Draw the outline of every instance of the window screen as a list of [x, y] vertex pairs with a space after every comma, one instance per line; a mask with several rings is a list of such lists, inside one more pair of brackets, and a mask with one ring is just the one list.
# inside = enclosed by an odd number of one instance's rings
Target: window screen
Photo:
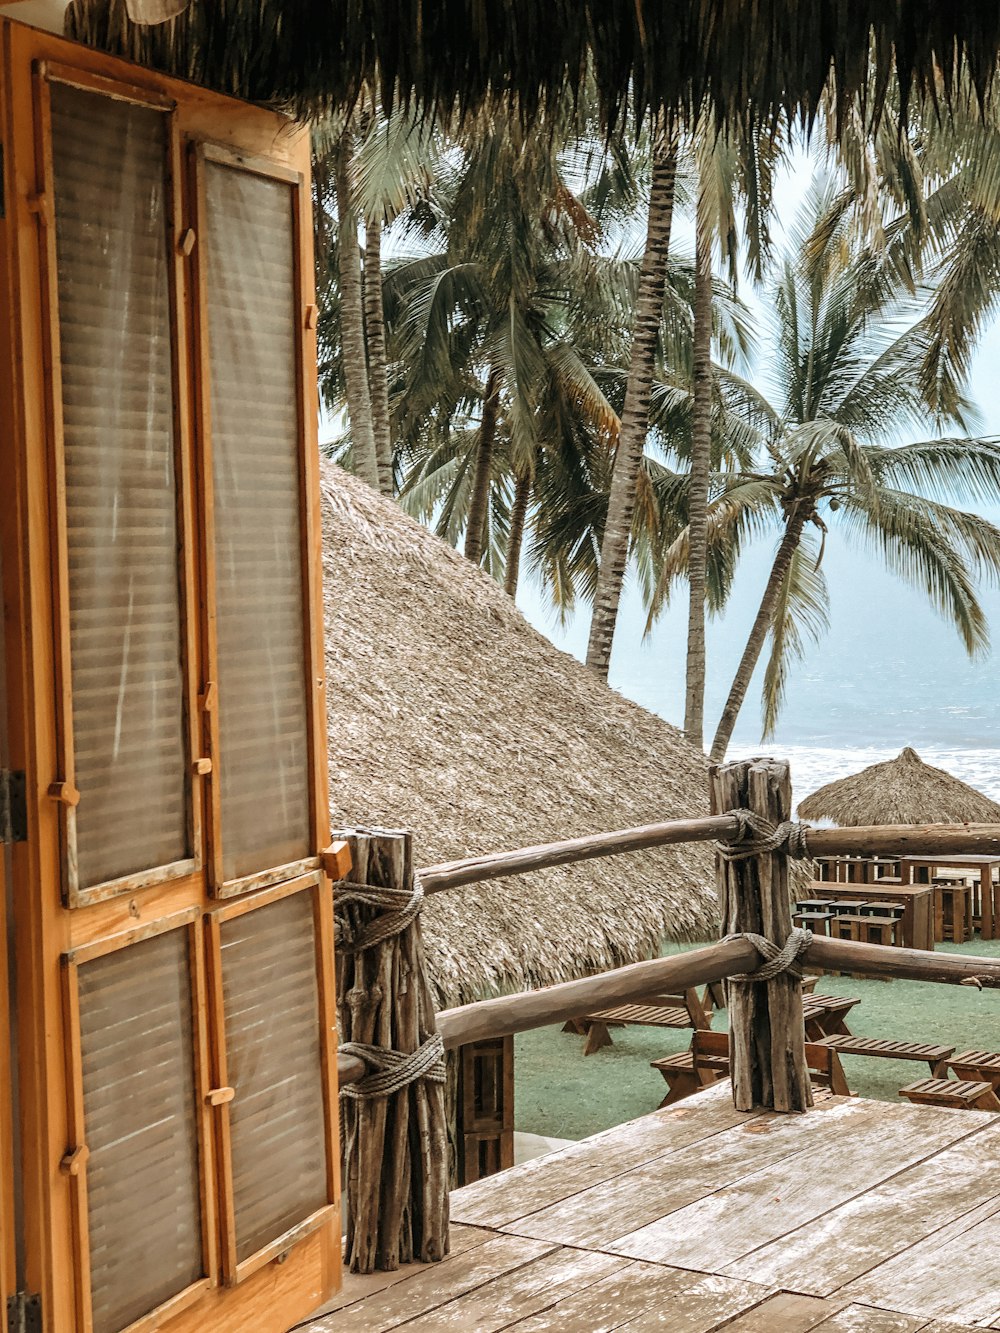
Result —
[[187, 931], [180, 928], [80, 965], [78, 976], [86, 1144], [90, 1151], [87, 1174], [92, 1301], [95, 1333], [114, 1333], [198, 1280], [203, 1273], [190, 974]]
[[188, 857], [186, 761], [185, 757], [165, 181], [166, 115], [56, 83], [51, 85], [52, 131], [69, 575], [69, 614], [75, 778], [81, 797], [75, 819], [75, 861], [80, 889]]
[[206, 166], [207, 252], [206, 279], [209, 318], [216, 580], [223, 871], [226, 881], [295, 861], [309, 854], [309, 784], [298, 409], [297, 311], [292, 186], [209, 161]]
[[242, 1261], [327, 1203], [326, 1145], [313, 906], [313, 894], [304, 890], [220, 924], [228, 1081], [236, 1093], [229, 1107], [238, 1261]]

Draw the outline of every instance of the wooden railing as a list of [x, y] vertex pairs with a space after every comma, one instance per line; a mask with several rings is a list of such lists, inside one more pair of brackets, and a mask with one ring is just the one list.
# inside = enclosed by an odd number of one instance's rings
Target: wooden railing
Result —
[[[719, 859], [718, 877], [723, 909], [723, 933], [739, 937], [538, 990], [488, 999], [437, 1013], [437, 1028], [446, 1049], [538, 1028], [658, 993], [679, 991], [757, 970], [765, 959], [744, 932], [752, 932], [780, 947], [791, 931], [787, 847], [781, 846]], [[763, 1106], [781, 1110], [804, 1110], [811, 1100], [804, 1058], [800, 983], [787, 971], [774, 978], [734, 989], [729, 1006], [734, 1097], [738, 1107]], [[746, 824], [734, 814], [716, 814], [697, 819], [678, 820], [527, 847], [432, 866], [418, 872], [426, 893], [601, 857], [696, 841], [714, 841], [739, 851]], [[1000, 959], [963, 955], [947, 955], [815, 936], [800, 959], [806, 968], [1000, 989]], [[1000, 825], [941, 825], [808, 829], [807, 854], [824, 857], [891, 852], [920, 856], [1000, 853]], [[714, 808], [746, 810], [775, 826], [789, 819], [790, 783], [787, 765], [773, 760], [751, 760], [723, 766], [712, 773]], [[367, 1071], [363, 1061], [343, 1054], [337, 1060], [341, 1085], [360, 1081]], [[422, 959], [422, 948], [411, 944], [408, 957]]]

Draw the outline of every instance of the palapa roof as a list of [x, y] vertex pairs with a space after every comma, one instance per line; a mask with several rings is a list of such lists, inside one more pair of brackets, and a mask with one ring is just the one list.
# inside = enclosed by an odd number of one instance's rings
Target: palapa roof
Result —
[[812, 820], [826, 818], [841, 826], [938, 823], [1000, 822], [1000, 805], [944, 770], [924, 763], [912, 748], [906, 746], [895, 759], [873, 765], [855, 774], [823, 786], [802, 801], [798, 807], [798, 817]]
[[[334, 827], [375, 826], [412, 829], [417, 865], [707, 812], [707, 761], [675, 728], [621, 697], [531, 627], [499, 586], [440, 539], [355, 478], [326, 462], [322, 473], [331, 803]], [[718, 929], [713, 853], [706, 843], [618, 856], [435, 893], [426, 900], [423, 929], [442, 1004], [454, 1004], [499, 991], [534, 987], [649, 957], [662, 939], [714, 938]]]
[[[471, 110], [513, 94], [529, 115], [567, 88], [579, 89], [590, 76], [607, 123], [619, 116], [632, 90], [641, 104], [680, 110], [688, 119], [708, 98], [722, 117], [813, 112], [832, 70], [841, 102], [871, 89], [870, 110], [878, 106], [891, 73], [897, 74], [904, 101], [911, 89], [947, 88], [963, 65], [978, 91], [984, 91], [993, 77], [1000, 48], [1000, 6], [976, 0], [661, 0], [340, 0], [193, 0], [164, 4], [139, 0], [72, 0], [67, 30], [84, 41], [253, 100], [289, 101], [304, 111], [352, 103], [363, 83], [379, 88], [384, 105], [411, 98], [436, 111]], [[175, 21], [142, 27], [129, 20], [128, 6], [138, 18], [183, 8]]]

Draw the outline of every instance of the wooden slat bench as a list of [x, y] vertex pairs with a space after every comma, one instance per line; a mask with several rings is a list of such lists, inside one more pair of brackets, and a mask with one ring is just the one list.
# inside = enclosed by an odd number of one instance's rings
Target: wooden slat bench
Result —
[[612, 1043], [608, 1027], [632, 1025], [674, 1028], [709, 1029], [710, 1018], [696, 989], [690, 988], [682, 994], [672, 995], [665, 994], [650, 996], [646, 1002], [624, 1004], [578, 1017], [565, 1025], [563, 1031], [575, 1031], [586, 1035], [583, 1055], [589, 1055]]
[[[651, 1062], [651, 1067], [659, 1071], [668, 1085], [668, 1092], [660, 1104], [661, 1109], [685, 1098], [727, 1076], [729, 1072], [729, 1040], [727, 1032], [695, 1031], [690, 1049]], [[839, 1057], [835, 1049], [822, 1043], [805, 1043], [805, 1050], [807, 1063], [813, 1084], [836, 1095], [851, 1095]]]
[[869, 1038], [845, 1034], [834, 1034], [819, 1039], [819, 1043], [835, 1049], [840, 1056], [866, 1056], [889, 1059], [927, 1061], [933, 1079], [946, 1078], [949, 1057], [954, 1054], [954, 1047], [922, 1043], [898, 1041], [891, 1039]]
[[855, 998], [813, 993], [803, 995], [802, 1000], [806, 1039], [811, 1042], [817, 1042], [824, 1037], [839, 1033], [850, 1035], [845, 1019], [846, 1014], [860, 1001]]
[[990, 1083], [966, 1080], [936, 1079], [927, 1079], [906, 1086], [900, 1090], [899, 1095], [919, 1104], [1000, 1112], [1000, 1100]]
[[965, 1050], [947, 1060], [946, 1064], [959, 1080], [989, 1082], [1000, 1096], [1000, 1053], [996, 1053], [977, 1050]]

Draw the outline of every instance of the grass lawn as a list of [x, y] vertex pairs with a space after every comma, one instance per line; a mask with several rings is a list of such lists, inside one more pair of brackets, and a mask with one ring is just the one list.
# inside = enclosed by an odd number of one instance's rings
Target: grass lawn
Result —
[[[649, 1067], [649, 1060], [689, 1047], [691, 1032], [633, 1027], [612, 1030], [613, 1044], [585, 1059], [582, 1055], [583, 1037], [562, 1033], [559, 1026], [519, 1034], [515, 1039], [515, 1120], [518, 1131], [571, 1139], [580, 1139], [655, 1109], [667, 1088], [660, 1075]], [[889, 982], [822, 976], [816, 991], [855, 996], [861, 1001], [848, 1016], [848, 1026], [858, 1035], [928, 1042], [1000, 1051], [1000, 991], [898, 980]], [[843, 1060], [849, 1083], [860, 1095], [895, 1101], [902, 1085], [930, 1075], [926, 1064], [854, 1057]], [[1000, 941], [977, 940], [963, 945], [938, 944], [939, 951], [1000, 957]], [[713, 1027], [725, 1028], [725, 1013], [716, 1015]], [[667, 947], [664, 953], [681, 951], [676, 947]]]

